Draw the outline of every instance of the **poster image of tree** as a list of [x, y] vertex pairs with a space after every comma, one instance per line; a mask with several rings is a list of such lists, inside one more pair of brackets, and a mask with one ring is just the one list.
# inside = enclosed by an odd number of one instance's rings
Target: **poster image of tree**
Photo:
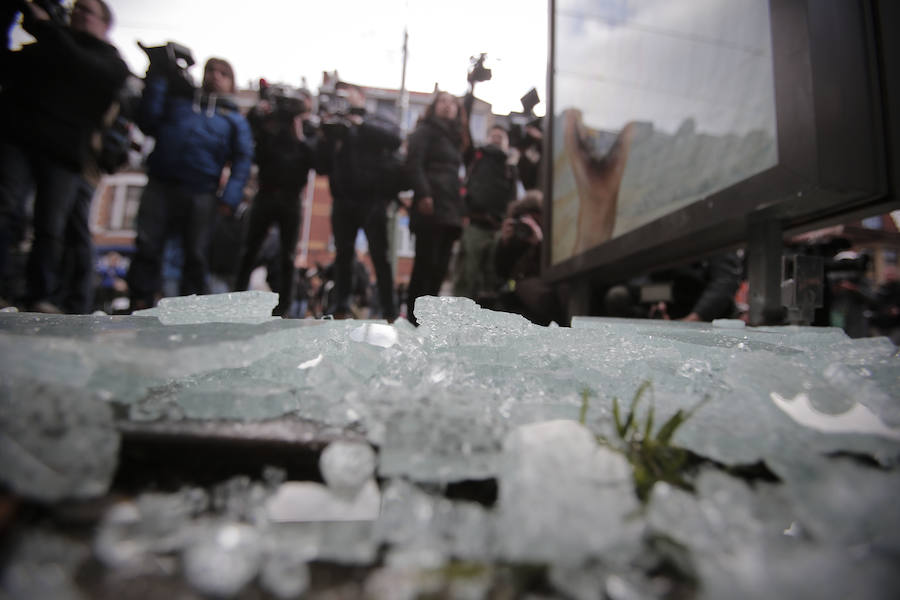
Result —
[[561, 0], [556, 3], [552, 157], [552, 264], [556, 264], [738, 183], [777, 164], [775, 102], [768, 0], [694, 0], [685, 3], [666, 0]]

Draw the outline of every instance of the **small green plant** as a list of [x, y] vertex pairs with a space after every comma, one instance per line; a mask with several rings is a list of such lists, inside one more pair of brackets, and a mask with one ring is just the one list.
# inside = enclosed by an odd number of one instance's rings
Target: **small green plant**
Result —
[[640, 385], [632, 399], [627, 416], [622, 420], [618, 398], [613, 397], [613, 414], [616, 430], [624, 446], [624, 451], [633, 468], [636, 493], [644, 503], [649, 497], [650, 490], [656, 482], [662, 481], [684, 489], [692, 490], [692, 485], [683, 477], [684, 471], [692, 464], [692, 455], [687, 451], [672, 445], [671, 440], [678, 428], [688, 419], [707, 401], [708, 396], [687, 412], [680, 409], [665, 422], [654, 435], [653, 431], [655, 411], [652, 403], [642, 424], [638, 422], [636, 410], [641, 398], [651, 386], [650, 381], [645, 381]]
[[581, 392], [582, 403], [579, 414], [579, 423], [585, 426], [586, 422], [586, 417], [589, 405], [589, 399], [592, 394], [588, 388], [583, 388]]

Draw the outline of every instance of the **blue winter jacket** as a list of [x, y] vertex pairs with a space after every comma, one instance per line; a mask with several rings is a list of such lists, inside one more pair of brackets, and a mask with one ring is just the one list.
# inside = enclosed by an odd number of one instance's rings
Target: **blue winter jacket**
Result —
[[253, 139], [249, 125], [231, 100], [214, 95], [196, 94], [194, 99], [167, 94], [168, 82], [163, 77], [147, 77], [136, 123], [144, 133], [155, 138], [155, 147], [148, 160], [148, 175], [162, 180], [179, 182], [193, 193], [216, 192], [223, 168], [229, 161], [231, 165], [230, 177], [222, 195], [222, 201], [235, 208], [241, 201], [250, 172], [253, 153]]

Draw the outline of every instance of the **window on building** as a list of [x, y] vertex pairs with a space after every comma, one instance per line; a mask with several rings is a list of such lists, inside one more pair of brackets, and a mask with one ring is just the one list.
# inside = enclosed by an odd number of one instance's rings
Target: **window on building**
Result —
[[132, 185], [128, 185], [125, 192], [123, 220], [121, 229], [132, 230], [136, 230], [136, 218], [140, 202], [141, 194], [143, 190], [143, 186]]
[[862, 226], [867, 229], [874, 230], [881, 230], [883, 226], [882, 220], [882, 216], [874, 216], [862, 220]]
[[477, 145], [481, 145], [485, 143], [487, 138], [487, 117], [483, 114], [473, 114], [471, 120], [471, 127], [473, 142]]
[[416, 105], [410, 105], [409, 110], [407, 121], [407, 131], [413, 131], [421, 115], [423, 115], [425, 111], [425, 107], [420, 106]]
[[107, 228], [112, 231], [134, 231], [141, 194], [147, 182], [147, 176], [143, 174], [124, 173], [105, 177], [102, 185], [112, 193], [99, 195], [101, 203], [108, 197], [109, 206]]
[[390, 115], [396, 113], [396, 105], [394, 101], [390, 99], [378, 99], [376, 103], [376, 113]]

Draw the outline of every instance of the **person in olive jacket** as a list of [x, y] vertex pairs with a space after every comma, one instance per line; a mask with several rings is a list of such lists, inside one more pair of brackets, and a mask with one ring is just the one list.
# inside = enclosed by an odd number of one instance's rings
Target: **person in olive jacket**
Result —
[[446, 92], [439, 92], [409, 139], [407, 165], [414, 193], [410, 214], [410, 228], [415, 237], [415, 257], [408, 289], [407, 316], [411, 323], [418, 324], [413, 311], [416, 298], [425, 295], [437, 295], [447, 274], [453, 243], [461, 234], [463, 216], [465, 211], [460, 191], [460, 168], [469, 145], [465, 115], [457, 98]]

